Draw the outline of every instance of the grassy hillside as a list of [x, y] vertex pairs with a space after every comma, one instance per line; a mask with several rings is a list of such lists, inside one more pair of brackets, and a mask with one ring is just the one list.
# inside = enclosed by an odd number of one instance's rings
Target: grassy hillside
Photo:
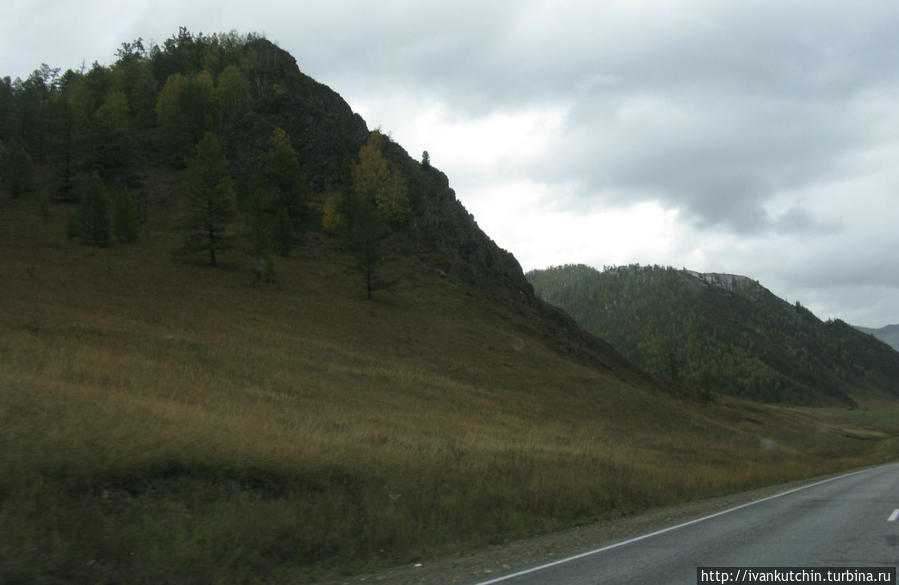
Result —
[[615, 357], [572, 359], [542, 313], [526, 303], [490, 299], [462, 281], [441, 276], [414, 254], [393, 261], [388, 269], [402, 279], [393, 293], [367, 303], [350, 257], [325, 236], [315, 236], [280, 265], [276, 283], [256, 286], [245, 257], [232, 252], [223, 271], [174, 261], [167, 256], [172, 237], [161, 217], [146, 226], [140, 244], [99, 250], [66, 240], [62, 234], [71, 206], [54, 204], [47, 222], [40, 219], [38, 198], [0, 201], [0, 552], [0, 581], [7, 583], [233, 583], [306, 581], [336, 572], [355, 571], [546, 531], [586, 520], [895, 457], [899, 444], [886, 434], [819, 420], [815, 415], [722, 400], [704, 404], [659, 390]]
[[[62, 74], [43, 67], [23, 83], [0, 80], [0, 439], [0, 583], [89, 584], [303, 583], [429, 557], [719, 493], [896, 458], [899, 448], [894, 429], [876, 420], [839, 418], [694, 395], [651, 378], [557, 309], [537, 300], [513, 256], [495, 246], [458, 202], [445, 175], [367, 127], [337, 94], [299, 72], [294, 58], [258, 36], [194, 36], [184, 29], [161, 47], [126, 42], [114, 66]], [[396, 283], [366, 299], [365, 275], [375, 284]], [[212, 241], [215, 247], [216, 269], [206, 265]]]
[[799, 404], [837, 404], [850, 405], [899, 397], [899, 353], [840, 321], [823, 322], [798, 303], [792, 306], [749, 278], [730, 275], [702, 274], [670, 268], [631, 266], [598, 271], [587, 266], [567, 266], [532, 272], [527, 275], [539, 296], [567, 310], [585, 329], [604, 338], [634, 362], [675, 382], [705, 391], [716, 391], [763, 401]]

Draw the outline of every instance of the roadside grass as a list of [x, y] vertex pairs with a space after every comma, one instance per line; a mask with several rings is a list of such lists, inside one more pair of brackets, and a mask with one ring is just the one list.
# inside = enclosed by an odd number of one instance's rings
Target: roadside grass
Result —
[[621, 370], [589, 367], [560, 354], [534, 323], [535, 315], [512, 303], [496, 303], [461, 283], [440, 277], [419, 255], [397, 259], [386, 268], [401, 280], [395, 290], [366, 303], [360, 277], [347, 270], [353, 261], [330, 240], [313, 235], [291, 258], [277, 260], [275, 283], [256, 286], [248, 262], [232, 252], [221, 271], [170, 259], [169, 251], [178, 244], [161, 216], [146, 226], [140, 244], [97, 250], [64, 240], [68, 207], [54, 206], [49, 222], [40, 222], [29, 201], [1, 201], [0, 220], [0, 583], [259, 583], [308, 582], [520, 538], [602, 518], [897, 458], [899, 426], [895, 418], [767, 407], [720, 397], [708, 403], [668, 394]]

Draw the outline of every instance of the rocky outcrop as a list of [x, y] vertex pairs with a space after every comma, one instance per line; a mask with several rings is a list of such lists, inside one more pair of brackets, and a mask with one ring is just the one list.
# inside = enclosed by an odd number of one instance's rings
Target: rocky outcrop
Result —
[[346, 181], [351, 158], [367, 140], [369, 132], [364, 120], [350, 108], [340, 95], [300, 71], [293, 56], [265, 39], [255, 39], [249, 45], [255, 54], [258, 66], [252, 77], [250, 90], [256, 105], [238, 126], [229, 143], [234, 157], [242, 168], [251, 167], [266, 149], [271, 132], [276, 126], [284, 129], [292, 139], [293, 145], [306, 169], [312, 190], [319, 192], [336, 189]]
[[[228, 143], [233, 157], [244, 169], [256, 164], [261, 152], [265, 152], [272, 129], [280, 126], [289, 134], [307, 172], [311, 189], [317, 193], [347, 188], [349, 181], [349, 168], [369, 134], [365, 121], [334, 91], [302, 73], [291, 55], [265, 39], [258, 39], [251, 42], [259, 66], [254, 76], [251, 90], [256, 104], [252, 112], [245, 117]], [[534, 293], [519, 264], [512, 254], [502, 249], [479, 228], [473, 217], [458, 200], [445, 174], [433, 167], [421, 165], [398, 144], [387, 140], [384, 154], [394, 168], [402, 169], [409, 185], [412, 204], [412, 215], [405, 229], [407, 234], [439, 254], [435, 269], [482, 287], [499, 287], [512, 291], [515, 296], [533, 305]]]

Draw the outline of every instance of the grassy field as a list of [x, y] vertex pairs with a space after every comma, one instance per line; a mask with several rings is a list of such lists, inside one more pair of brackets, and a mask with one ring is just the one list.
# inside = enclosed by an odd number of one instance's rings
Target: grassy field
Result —
[[366, 303], [360, 277], [346, 270], [353, 261], [331, 241], [314, 236], [289, 259], [277, 262], [277, 282], [256, 286], [246, 261], [234, 252], [220, 270], [173, 261], [168, 252], [178, 244], [163, 216], [150, 219], [140, 244], [98, 250], [67, 241], [64, 236], [69, 207], [53, 206], [48, 222], [40, 220], [37, 200], [0, 201], [0, 583], [302, 583], [407, 562], [668, 504], [896, 458], [899, 423], [889, 415], [770, 408], [722, 398], [707, 402], [667, 394], [620, 366], [597, 367], [566, 357], [544, 333], [536, 313], [514, 303], [498, 303], [434, 272], [421, 257], [405, 257], [388, 266], [400, 285]]

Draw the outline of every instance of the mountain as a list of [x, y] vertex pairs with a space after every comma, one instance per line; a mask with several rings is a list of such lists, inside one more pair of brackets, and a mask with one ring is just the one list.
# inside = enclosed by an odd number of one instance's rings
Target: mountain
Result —
[[858, 330], [873, 336], [877, 338], [899, 351], [899, 324], [895, 325], [890, 325], [880, 328], [868, 328], [859, 326], [855, 326]]
[[606, 269], [601, 272], [584, 265], [535, 270], [527, 275], [539, 296], [569, 312], [584, 328], [605, 339], [640, 366], [688, 386], [764, 401], [797, 404], [853, 404], [873, 396], [899, 396], [899, 353], [861, 333], [841, 321], [822, 322], [800, 304], [790, 305], [749, 277], [726, 274], [703, 274], [688, 270], [636, 265]]
[[892, 433], [828, 414], [780, 409], [724, 397], [703, 398], [642, 371], [602, 340], [584, 331], [566, 313], [536, 297], [514, 256], [496, 246], [454, 196], [447, 177], [427, 160], [416, 161], [386, 135], [371, 130], [337, 93], [303, 74], [292, 56], [260, 36], [202, 35], [183, 29], [159, 46], [124, 42], [113, 65], [62, 73], [44, 65], [26, 80], [0, 82], [0, 439], [0, 576], [1, 583], [299, 583], [356, 579], [352, 575], [703, 497], [895, 458]]

